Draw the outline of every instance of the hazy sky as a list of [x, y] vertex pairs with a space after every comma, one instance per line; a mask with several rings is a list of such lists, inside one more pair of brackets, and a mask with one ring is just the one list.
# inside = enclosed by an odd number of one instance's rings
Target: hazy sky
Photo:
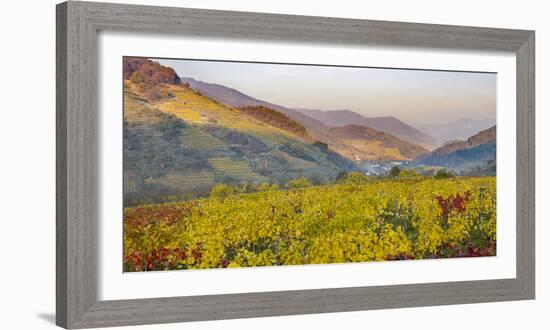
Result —
[[304, 108], [324, 110], [333, 110], [348, 109], [369, 116], [394, 116], [408, 123], [420, 126], [424, 124], [443, 123], [464, 118], [483, 119], [496, 117], [496, 73], [476, 73], [391, 69], [339, 67], [227, 62], [183, 60], [157, 60], [162, 64], [172, 67], [182, 77], [189, 77], [206, 82], [221, 84], [238, 90], [252, 97], [291, 108]]

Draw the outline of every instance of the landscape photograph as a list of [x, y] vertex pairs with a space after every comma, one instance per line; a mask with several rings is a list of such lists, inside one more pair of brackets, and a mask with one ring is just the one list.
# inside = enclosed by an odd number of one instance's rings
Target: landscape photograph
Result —
[[496, 73], [342, 66], [131, 57], [122, 57], [123, 119], [123, 271], [129, 272], [349, 263], [496, 256], [496, 114]]

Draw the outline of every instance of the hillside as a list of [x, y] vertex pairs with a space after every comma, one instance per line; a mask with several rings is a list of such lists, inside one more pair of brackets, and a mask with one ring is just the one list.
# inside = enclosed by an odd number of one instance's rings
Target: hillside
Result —
[[306, 109], [295, 109], [303, 114], [321, 121], [327, 126], [336, 127], [350, 125], [360, 125], [370, 127], [383, 132], [389, 133], [397, 137], [426, 147], [431, 148], [437, 145], [437, 140], [425, 133], [420, 131], [392, 116], [380, 117], [365, 117], [358, 113], [348, 110], [336, 110], [326, 111]]
[[280, 112], [304, 126], [309, 132], [317, 138], [325, 138], [329, 136], [325, 136], [327, 128], [321, 121], [309, 117], [297, 111], [275, 104], [254, 98], [232, 88], [218, 84], [204, 82], [191, 78], [181, 78], [183, 82], [189, 85], [190, 87], [204, 95], [216, 100], [226, 105], [237, 108], [261, 106]]
[[[221, 183], [241, 184], [269, 182], [283, 184], [291, 179], [303, 176], [317, 182], [324, 182], [335, 178], [343, 172], [355, 169], [355, 164], [323, 146], [306, 139], [303, 127], [281, 114], [265, 110], [268, 115], [255, 113], [252, 109], [238, 109], [225, 105], [202, 94], [182, 82], [171, 81], [154, 85], [158, 96], [152, 99], [148, 95], [145, 81], [156, 76], [155, 71], [145, 71], [145, 78], [139, 82], [126, 80], [124, 84], [124, 190], [125, 206], [146, 201], [155, 202], [164, 197], [175, 195], [195, 197], [206, 196], [214, 185]], [[276, 117], [282, 120], [277, 127], [268, 122]]]
[[125, 80], [129, 80], [136, 84], [142, 84], [146, 86], [151, 86], [161, 84], [178, 84], [182, 81], [174, 69], [162, 65], [157, 62], [149, 60], [145, 58], [133, 57], [125, 57], [123, 61], [123, 74]]
[[490, 143], [496, 141], [496, 125], [487, 129], [480, 131], [476, 134], [471, 136], [466, 140], [462, 141], [453, 141], [446, 144], [436, 149], [431, 153], [434, 155], [442, 155], [449, 154], [456, 151], [471, 148], [483, 144]]
[[497, 122], [494, 118], [475, 120], [477, 119], [464, 118], [446, 123], [440, 124], [442, 123], [421, 126], [420, 129], [425, 132], [436, 138], [437, 141], [440, 145], [451, 141], [464, 140], [480, 131], [492, 126]]
[[269, 108], [264, 106], [249, 106], [238, 108], [243, 112], [251, 117], [269, 125], [273, 126], [294, 134], [297, 136], [307, 139], [311, 139], [308, 135], [306, 128], [302, 125], [291, 119], [282, 113]]
[[160, 86], [165, 85], [181, 85], [181, 79], [173, 69], [162, 65], [157, 62], [145, 58], [133, 57], [124, 57], [123, 62], [123, 72], [124, 80], [132, 83], [136, 92], [138, 92], [146, 99], [153, 102], [168, 96], [167, 91]]
[[429, 152], [428, 150], [422, 147], [400, 139], [390, 134], [376, 130], [372, 128], [358, 125], [348, 125], [340, 127], [334, 127], [329, 130], [332, 135], [344, 141], [350, 148], [354, 158], [358, 160], [408, 160], [416, 158]]
[[471, 169], [475, 167], [482, 167], [495, 162], [496, 158], [496, 125], [474, 135], [463, 141], [455, 141], [447, 144], [435, 150], [428, 155], [421, 157], [417, 160], [419, 164], [434, 166], [443, 166], [463, 170]]
[[[313, 139], [327, 144], [330, 149], [353, 161], [357, 162], [374, 159], [381, 160], [400, 160], [411, 159], [423, 153], [425, 149], [419, 146], [415, 146], [411, 143], [404, 148], [396, 148], [396, 144], [390, 144], [390, 146], [384, 141], [374, 141], [370, 138], [369, 141], [357, 141], [357, 139], [347, 139], [341, 138], [335, 135], [338, 131], [331, 131], [331, 127], [322, 122], [320, 118], [310, 117], [297, 110], [288, 108], [251, 97], [237, 90], [222, 85], [203, 82], [190, 78], [182, 78], [182, 82], [187, 84], [194, 89], [207, 96], [229, 106], [242, 108], [247, 107], [265, 107], [279, 112], [296, 122], [305, 127], [308, 135]], [[379, 135], [385, 139], [389, 139], [389, 137]], [[413, 151], [406, 151], [411, 148]]]
[[419, 160], [420, 165], [437, 166], [442, 166], [462, 171], [465, 170], [471, 170], [477, 167], [481, 168], [486, 167], [495, 162], [496, 150], [496, 142], [484, 144], [469, 148], [457, 150], [451, 153], [440, 155], [433, 155]]

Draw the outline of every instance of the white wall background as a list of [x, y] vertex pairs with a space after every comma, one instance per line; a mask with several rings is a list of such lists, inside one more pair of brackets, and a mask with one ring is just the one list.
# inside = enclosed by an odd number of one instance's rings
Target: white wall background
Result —
[[[55, 82], [55, 1], [28, 0], [5, 2], [1, 11], [0, 90], [1, 94], [0, 147], [0, 302], [2, 308], [1, 329], [54, 329], [55, 291]], [[358, 329], [370, 328], [439, 329], [548, 329], [550, 322], [546, 314], [550, 308], [550, 240], [544, 240], [550, 228], [547, 222], [550, 212], [544, 203], [550, 196], [548, 188], [549, 171], [544, 166], [550, 159], [547, 143], [550, 133], [546, 126], [549, 122], [550, 97], [546, 91], [550, 89], [550, 23], [544, 1], [470, 1], [358, 1], [341, 0], [322, 3], [314, 0], [280, 0], [274, 1], [232, 0], [144, 1], [112, 1], [123, 2], [217, 9], [373, 19], [528, 29], [536, 29], [537, 37], [537, 232], [537, 299], [533, 301], [497, 303], [297, 316], [148, 326], [139, 327], [145, 329], [256, 329], [303, 328], [328, 329], [335, 328]]]

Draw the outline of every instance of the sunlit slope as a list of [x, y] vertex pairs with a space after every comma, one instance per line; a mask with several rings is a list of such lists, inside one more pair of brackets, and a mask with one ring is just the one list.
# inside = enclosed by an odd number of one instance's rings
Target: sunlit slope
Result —
[[[158, 201], [154, 199], [149, 200], [150, 196], [158, 195], [163, 196], [201, 191], [207, 192], [215, 182], [215, 171], [209, 167], [207, 161], [190, 141], [196, 140], [202, 137], [199, 131], [173, 116], [159, 111], [146, 100], [134, 92], [125, 87], [124, 100], [124, 149], [123, 153], [124, 169], [124, 197], [126, 202], [137, 201]], [[217, 151], [227, 147], [223, 142], [209, 135], [209, 151]], [[185, 143], [191, 144], [186, 147]]]
[[358, 125], [348, 125], [340, 127], [332, 127], [329, 131], [332, 135], [338, 138], [345, 143], [348, 149], [342, 151], [346, 156], [359, 161], [362, 160], [409, 160], [428, 153], [427, 149], [413, 143], [397, 138], [390, 134], [367, 127]]
[[[495, 165], [496, 157], [496, 126], [491, 127], [481, 131], [465, 140], [450, 142], [438, 148], [432, 152], [418, 159], [418, 163], [422, 165], [443, 166], [461, 170], [470, 169], [477, 167], [485, 167]], [[495, 174], [496, 169], [489, 171]]]
[[188, 122], [201, 125], [206, 124], [215, 124], [254, 136], [269, 146], [286, 142], [290, 139], [303, 139], [303, 136], [297, 135], [255, 119], [238, 109], [226, 106], [197, 92], [190, 88], [179, 85], [165, 86], [172, 97], [161, 100], [158, 104], [159, 110], [172, 114]]
[[408, 160], [400, 153], [398, 148], [387, 147], [383, 146], [381, 141], [368, 141], [360, 139], [348, 139], [350, 140], [345, 140], [347, 148], [340, 150], [349, 158], [354, 159], [358, 161], [367, 160], [377, 160], [379, 159], [384, 160], [388, 159], [397, 160]]
[[142, 88], [126, 80], [124, 94], [124, 177], [125, 201], [127, 205], [168, 200], [168, 196], [179, 199], [193, 198], [207, 195], [216, 183], [253, 183], [270, 182], [283, 184], [290, 179], [305, 176], [313, 180], [322, 181], [338, 176], [342, 171], [353, 168], [353, 164], [333, 152], [291, 133], [258, 120], [237, 109], [225, 106], [202, 95], [183, 85], [163, 85], [160, 98], [152, 100], [145, 95]]
[[249, 165], [247, 161], [243, 159], [233, 159], [230, 157], [213, 157], [208, 159], [210, 165], [219, 173], [223, 175], [227, 175], [232, 178], [238, 181], [245, 182], [259, 182], [266, 181], [266, 178], [256, 173], [250, 171]]

